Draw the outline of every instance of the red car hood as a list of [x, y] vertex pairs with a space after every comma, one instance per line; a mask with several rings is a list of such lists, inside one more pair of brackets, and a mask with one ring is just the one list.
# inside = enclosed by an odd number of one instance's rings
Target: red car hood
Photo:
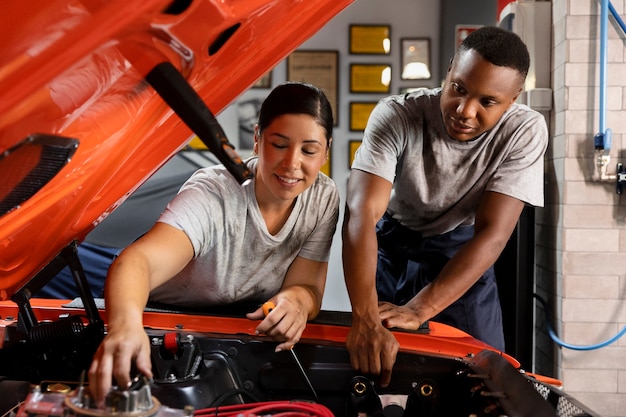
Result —
[[178, 77], [173, 93], [178, 94], [181, 80], [194, 90], [212, 113], [216, 114], [354, 0], [201, 0], [187, 1], [153, 0], [49, 0], [34, 6], [28, 2], [15, 1], [5, 4], [0, 19], [0, 92], [0, 242], [0, 300], [9, 299], [72, 241], [80, 241], [130, 194], [188, 142], [193, 132], [170, 107], [145, 78], [159, 65], [166, 64], [166, 72], [155, 76], [168, 79], [172, 69]]

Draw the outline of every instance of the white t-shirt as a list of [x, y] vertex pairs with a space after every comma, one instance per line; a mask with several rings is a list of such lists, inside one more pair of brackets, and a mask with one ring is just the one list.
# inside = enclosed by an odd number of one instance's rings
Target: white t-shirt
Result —
[[[242, 186], [227, 171], [223, 165], [198, 170], [183, 186], [174, 200], [169, 204], [159, 220], [185, 232], [191, 241], [195, 252], [194, 259], [175, 277], [152, 291], [150, 295], [151, 301], [189, 307], [201, 307], [222, 305], [245, 301], [264, 301], [278, 292], [282, 285], [288, 268], [297, 256], [316, 261], [327, 262], [338, 218], [339, 206], [339, 195], [334, 181], [320, 172], [315, 182], [296, 199], [295, 205], [286, 223], [276, 235], [270, 235], [255, 198], [254, 180]], [[257, 158], [253, 157], [246, 162], [252, 171], [256, 172]]]
[[459, 141], [447, 135], [440, 109], [441, 89], [421, 89], [411, 94], [386, 97], [379, 102], [370, 116], [363, 140], [356, 154], [352, 167], [381, 177], [394, 183], [387, 212], [404, 226], [428, 236], [443, 234], [461, 225], [473, 225], [480, 198], [485, 191], [494, 191], [514, 197], [530, 205], [543, 206], [544, 154], [549, 140], [544, 116], [524, 105], [513, 104], [493, 128], [470, 141]]

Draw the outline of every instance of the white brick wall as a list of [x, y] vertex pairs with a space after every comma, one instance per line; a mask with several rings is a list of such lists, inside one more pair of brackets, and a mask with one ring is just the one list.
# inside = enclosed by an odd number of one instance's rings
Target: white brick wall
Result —
[[[594, 163], [593, 138], [599, 131], [599, 100], [600, 2], [591, 0], [554, 0], [553, 5], [553, 74], [554, 108], [551, 142], [546, 161], [546, 200], [550, 204], [538, 214], [537, 234], [538, 292], [548, 299], [554, 312], [554, 325], [562, 340], [573, 345], [593, 345], [611, 338], [626, 326], [626, 198], [616, 195], [614, 183], [593, 181]], [[565, 391], [601, 415], [607, 417], [626, 416], [626, 337], [601, 349], [582, 351], [563, 348], [554, 349], [554, 343], [545, 335], [544, 311], [538, 307], [536, 365], [541, 372], [551, 357], [558, 366], [554, 371], [563, 382]], [[621, 144], [626, 134], [626, 54], [624, 46], [625, 36], [617, 25], [608, 26], [606, 112], [606, 125], [613, 133], [610, 173], [614, 173], [617, 161], [626, 164], [626, 154]], [[623, 18], [624, 0], [612, 0], [612, 4]]]

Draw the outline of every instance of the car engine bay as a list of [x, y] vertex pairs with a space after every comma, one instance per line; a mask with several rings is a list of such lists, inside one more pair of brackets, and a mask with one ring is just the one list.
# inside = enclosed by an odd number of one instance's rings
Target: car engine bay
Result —
[[290, 351], [275, 352], [276, 343], [263, 336], [254, 335], [252, 322], [243, 316], [157, 311], [149, 314], [164, 328], [145, 327], [151, 344], [153, 379], [149, 380], [137, 373], [131, 386], [124, 389], [114, 386], [107, 397], [104, 408], [97, 408], [91, 400], [85, 375], [95, 350], [104, 336], [106, 328], [93, 299], [86, 299], [83, 308], [68, 308], [63, 304], [26, 299], [19, 307], [0, 304], [2, 347], [0, 351], [0, 411], [2, 416], [59, 416], [117, 416], [158, 417], [244, 415], [325, 415], [353, 417], [378, 416], [394, 417], [409, 416], [592, 416], [582, 405], [545, 380], [517, 369], [502, 353], [477, 345], [462, 356], [446, 352], [446, 340], [432, 341], [441, 347], [441, 353], [434, 352], [430, 344], [431, 332], [438, 329], [438, 323], [430, 323], [416, 332], [398, 332], [399, 338], [417, 339], [414, 344], [404, 343], [398, 355], [390, 385], [384, 388], [378, 385], [376, 376], [364, 375], [351, 368], [348, 351], [340, 340], [347, 334], [350, 313], [323, 311], [307, 328], [314, 328]]

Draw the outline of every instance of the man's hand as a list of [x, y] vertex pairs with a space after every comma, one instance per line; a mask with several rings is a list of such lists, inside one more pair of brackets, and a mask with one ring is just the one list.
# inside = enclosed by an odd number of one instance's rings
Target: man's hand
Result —
[[417, 330], [422, 323], [415, 312], [415, 311], [408, 307], [404, 306], [399, 306], [386, 302], [381, 302], [379, 305], [379, 313], [382, 324], [387, 328], [397, 328], [409, 330]]
[[392, 370], [399, 348], [399, 344], [391, 332], [383, 327], [380, 321], [376, 322], [366, 322], [355, 320], [347, 336], [346, 345], [350, 355], [351, 364], [353, 368], [367, 374], [380, 374], [380, 385], [385, 388], [390, 382]]

